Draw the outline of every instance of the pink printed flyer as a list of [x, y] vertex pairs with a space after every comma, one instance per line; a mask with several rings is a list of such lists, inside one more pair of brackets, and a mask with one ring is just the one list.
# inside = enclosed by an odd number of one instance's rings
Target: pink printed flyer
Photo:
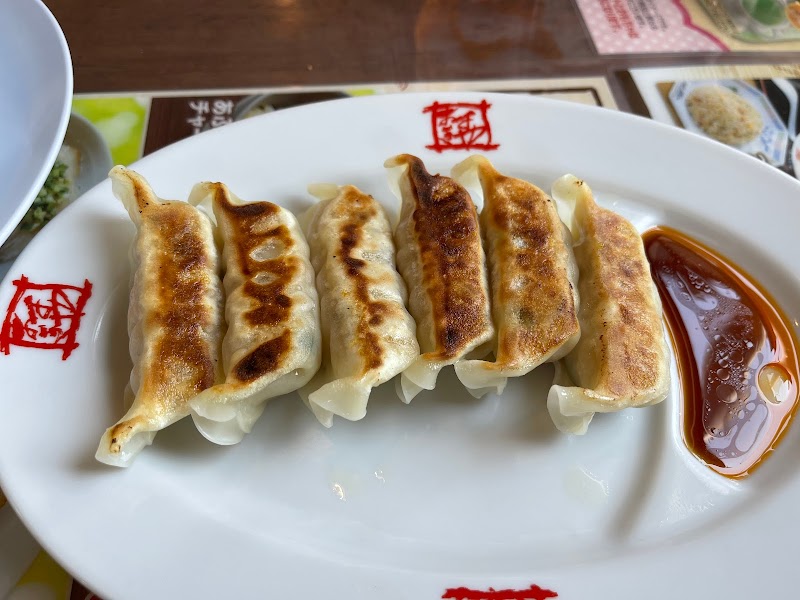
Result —
[[800, 2], [792, 0], [576, 0], [584, 20], [599, 54], [630, 54], [696, 52], [775, 52], [800, 50]]

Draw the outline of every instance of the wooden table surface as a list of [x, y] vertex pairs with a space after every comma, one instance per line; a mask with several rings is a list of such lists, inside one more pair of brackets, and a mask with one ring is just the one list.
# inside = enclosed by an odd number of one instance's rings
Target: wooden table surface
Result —
[[[617, 96], [624, 96], [625, 78], [614, 75], [630, 67], [684, 64], [797, 62], [798, 54], [693, 53], [689, 54], [598, 56], [573, 0], [193, 0], [186, 2], [163, 0], [45, 0], [64, 30], [72, 52], [76, 93], [99, 92], [198, 89], [477, 79], [495, 79], [574, 75], [608, 75]], [[625, 98], [618, 98], [622, 108], [628, 108]]]

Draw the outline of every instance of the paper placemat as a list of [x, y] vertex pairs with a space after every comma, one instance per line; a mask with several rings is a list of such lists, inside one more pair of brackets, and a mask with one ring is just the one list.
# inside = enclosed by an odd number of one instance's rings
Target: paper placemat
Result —
[[650, 117], [720, 141], [762, 160], [800, 179], [800, 144], [796, 143], [800, 108], [800, 65], [721, 66], [644, 69], [632, 69], [630, 73]]

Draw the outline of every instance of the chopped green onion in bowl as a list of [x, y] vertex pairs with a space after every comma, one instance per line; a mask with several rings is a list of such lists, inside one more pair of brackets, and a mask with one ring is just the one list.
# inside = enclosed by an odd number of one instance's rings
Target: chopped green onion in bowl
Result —
[[44, 185], [20, 223], [20, 228], [25, 231], [36, 231], [53, 218], [64, 201], [71, 194], [71, 186], [66, 174], [68, 167], [64, 162], [57, 160], [46, 179]]
[[67, 205], [74, 200], [77, 194], [76, 180], [80, 171], [80, 153], [78, 149], [65, 144], [61, 149], [55, 162], [48, 175], [42, 188], [23, 218], [9, 237], [0, 247], [0, 262], [5, 262], [16, 258], [39, 230]]

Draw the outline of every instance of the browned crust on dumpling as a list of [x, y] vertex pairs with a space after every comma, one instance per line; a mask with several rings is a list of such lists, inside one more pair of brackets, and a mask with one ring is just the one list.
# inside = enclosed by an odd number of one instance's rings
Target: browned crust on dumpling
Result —
[[[150, 205], [163, 206], [161, 201], [154, 195], [152, 190], [142, 177], [137, 173], [126, 170], [120, 167], [117, 167], [111, 172], [112, 176], [117, 169], [122, 169], [122, 174], [128, 181], [132, 185], [134, 197], [140, 214], [144, 214], [144, 212]], [[163, 204], [170, 204], [168, 201]]]
[[[243, 294], [251, 300], [250, 309], [242, 315], [252, 327], [276, 328], [289, 321], [293, 305], [291, 296], [286, 293], [286, 289], [296, 276], [301, 267], [300, 259], [294, 256], [286, 256], [286, 251], [295, 244], [288, 226], [274, 221], [281, 208], [269, 202], [256, 202], [239, 205], [231, 203], [227, 188], [220, 184], [211, 184], [213, 191], [213, 201], [226, 247], [230, 247], [241, 271], [247, 279], [242, 288]], [[291, 332], [286, 328], [279, 336], [263, 344], [231, 368], [231, 377], [245, 384], [281, 368], [291, 349]], [[260, 260], [253, 253], [263, 246], [274, 247], [277, 257]]]
[[210, 247], [210, 223], [197, 209], [183, 202], [160, 201], [141, 175], [116, 166], [109, 175], [127, 188], [120, 197], [138, 228], [134, 249], [143, 262], [137, 268], [131, 301], [144, 331], [148, 332], [143, 351], [139, 357], [141, 377], [134, 402], [139, 405], [135, 415], [108, 429], [97, 455], [117, 455], [137, 433], [153, 431], [153, 422], [170, 422], [188, 413], [187, 400], [215, 383], [218, 362], [215, 345], [209, 341], [207, 332], [217, 326], [218, 308], [214, 303], [219, 294], [215, 248]]
[[457, 357], [493, 326], [488, 321], [486, 292], [482, 286], [484, 275], [482, 271], [482, 250], [477, 211], [467, 191], [450, 177], [429, 174], [420, 159], [410, 155], [401, 155], [396, 158], [397, 164], [408, 163], [408, 174], [416, 205], [412, 218], [415, 238], [421, 261], [423, 282], [434, 314], [434, 336], [437, 350], [426, 355], [429, 360], [446, 361]]
[[[569, 280], [568, 265], [569, 255], [561, 233], [562, 225], [556, 208], [550, 197], [539, 188], [525, 181], [501, 175], [488, 165], [481, 165], [480, 174], [487, 199], [481, 218], [487, 226], [491, 225], [501, 231], [489, 260], [492, 264], [492, 289], [498, 334], [497, 363], [512, 367], [516, 360], [525, 361], [548, 354], [578, 333], [579, 327], [572, 286]], [[509, 323], [503, 311], [506, 306], [518, 307], [518, 311]]]
[[197, 210], [184, 202], [158, 202], [144, 194], [141, 186], [135, 183], [134, 188], [142, 216], [139, 242], [158, 249], [156, 255], [162, 258], [157, 265], [146, 265], [150, 269], [157, 269], [157, 286], [146, 290], [157, 299], [157, 306], [149, 310], [146, 316], [145, 329], [159, 331], [153, 347], [151, 357], [147, 357], [148, 368], [143, 370], [139, 394], [143, 397], [157, 397], [172, 410], [185, 400], [186, 391], [197, 393], [213, 385], [215, 378], [215, 362], [208, 350], [208, 342], [202, 333], [214, 324], [210, 321], [213, 316], [204, 306], [210, 289], [217, 284], [210, 276], [206, 245]]
[[118, 454], [121, 452], [123, 443], [132, 437], [138, 431], [147, 428], [148, 422], [146, 418], [139, 416], [124, 421], [113, 426], [110, 432], [110, 444], [108, 449], [111, 454]]
[[384, 363], [385, 349], [379, 334], [375, 330], [395, 308], [391, 303], [371, 299], [370, 288], [379, 282], [365, 273], [366, 261], [355, 256], [356, 252], [363, 240], [365, 225], [378, 215], [379, 207], [373, 198], [352, 186], [345, 186], [342, 191], [343, 197], [337, 202], [335, 216], [338, 217], [339, 245], [335, 257], [341, 264], [342, 270], [350, 283], [352, 309], [358, 317], [358, 322], [354, 331], [356, 344], [362, 359], [364, 372], [381, 367]]
[[281, 335], [261, 344], [239, 361], [233, 370], [233, 374], [238, 381], [247, 382], [259, 379], [263, 374], [275, 371], [281, 368], [291, 347], [292, 335], [287, 328]]
[[[657, 386], [663, 376], [662, 357], [658, 350], [663, 347], [663, 330], [660, 310], [654, 304], [650, 270], [640, 235], [630, 222], [613, 212], [588, 201], [585, 225], [585, 241], [575, 247], [576, 256], [583, 254], [578, 261], [581, 266], [589, 265], [590, 277], [581, 273], [579, 288], [582, 305], [581, 312], [591, 316], [596, 323], [596, 327], [586, 327], [579, 345], [593, 345], [602, 369], [595, 389], [599, 392], [618, 397], [633, 397]], [[594, 338], [589, 340], [588, 332], [594, 332]]]

